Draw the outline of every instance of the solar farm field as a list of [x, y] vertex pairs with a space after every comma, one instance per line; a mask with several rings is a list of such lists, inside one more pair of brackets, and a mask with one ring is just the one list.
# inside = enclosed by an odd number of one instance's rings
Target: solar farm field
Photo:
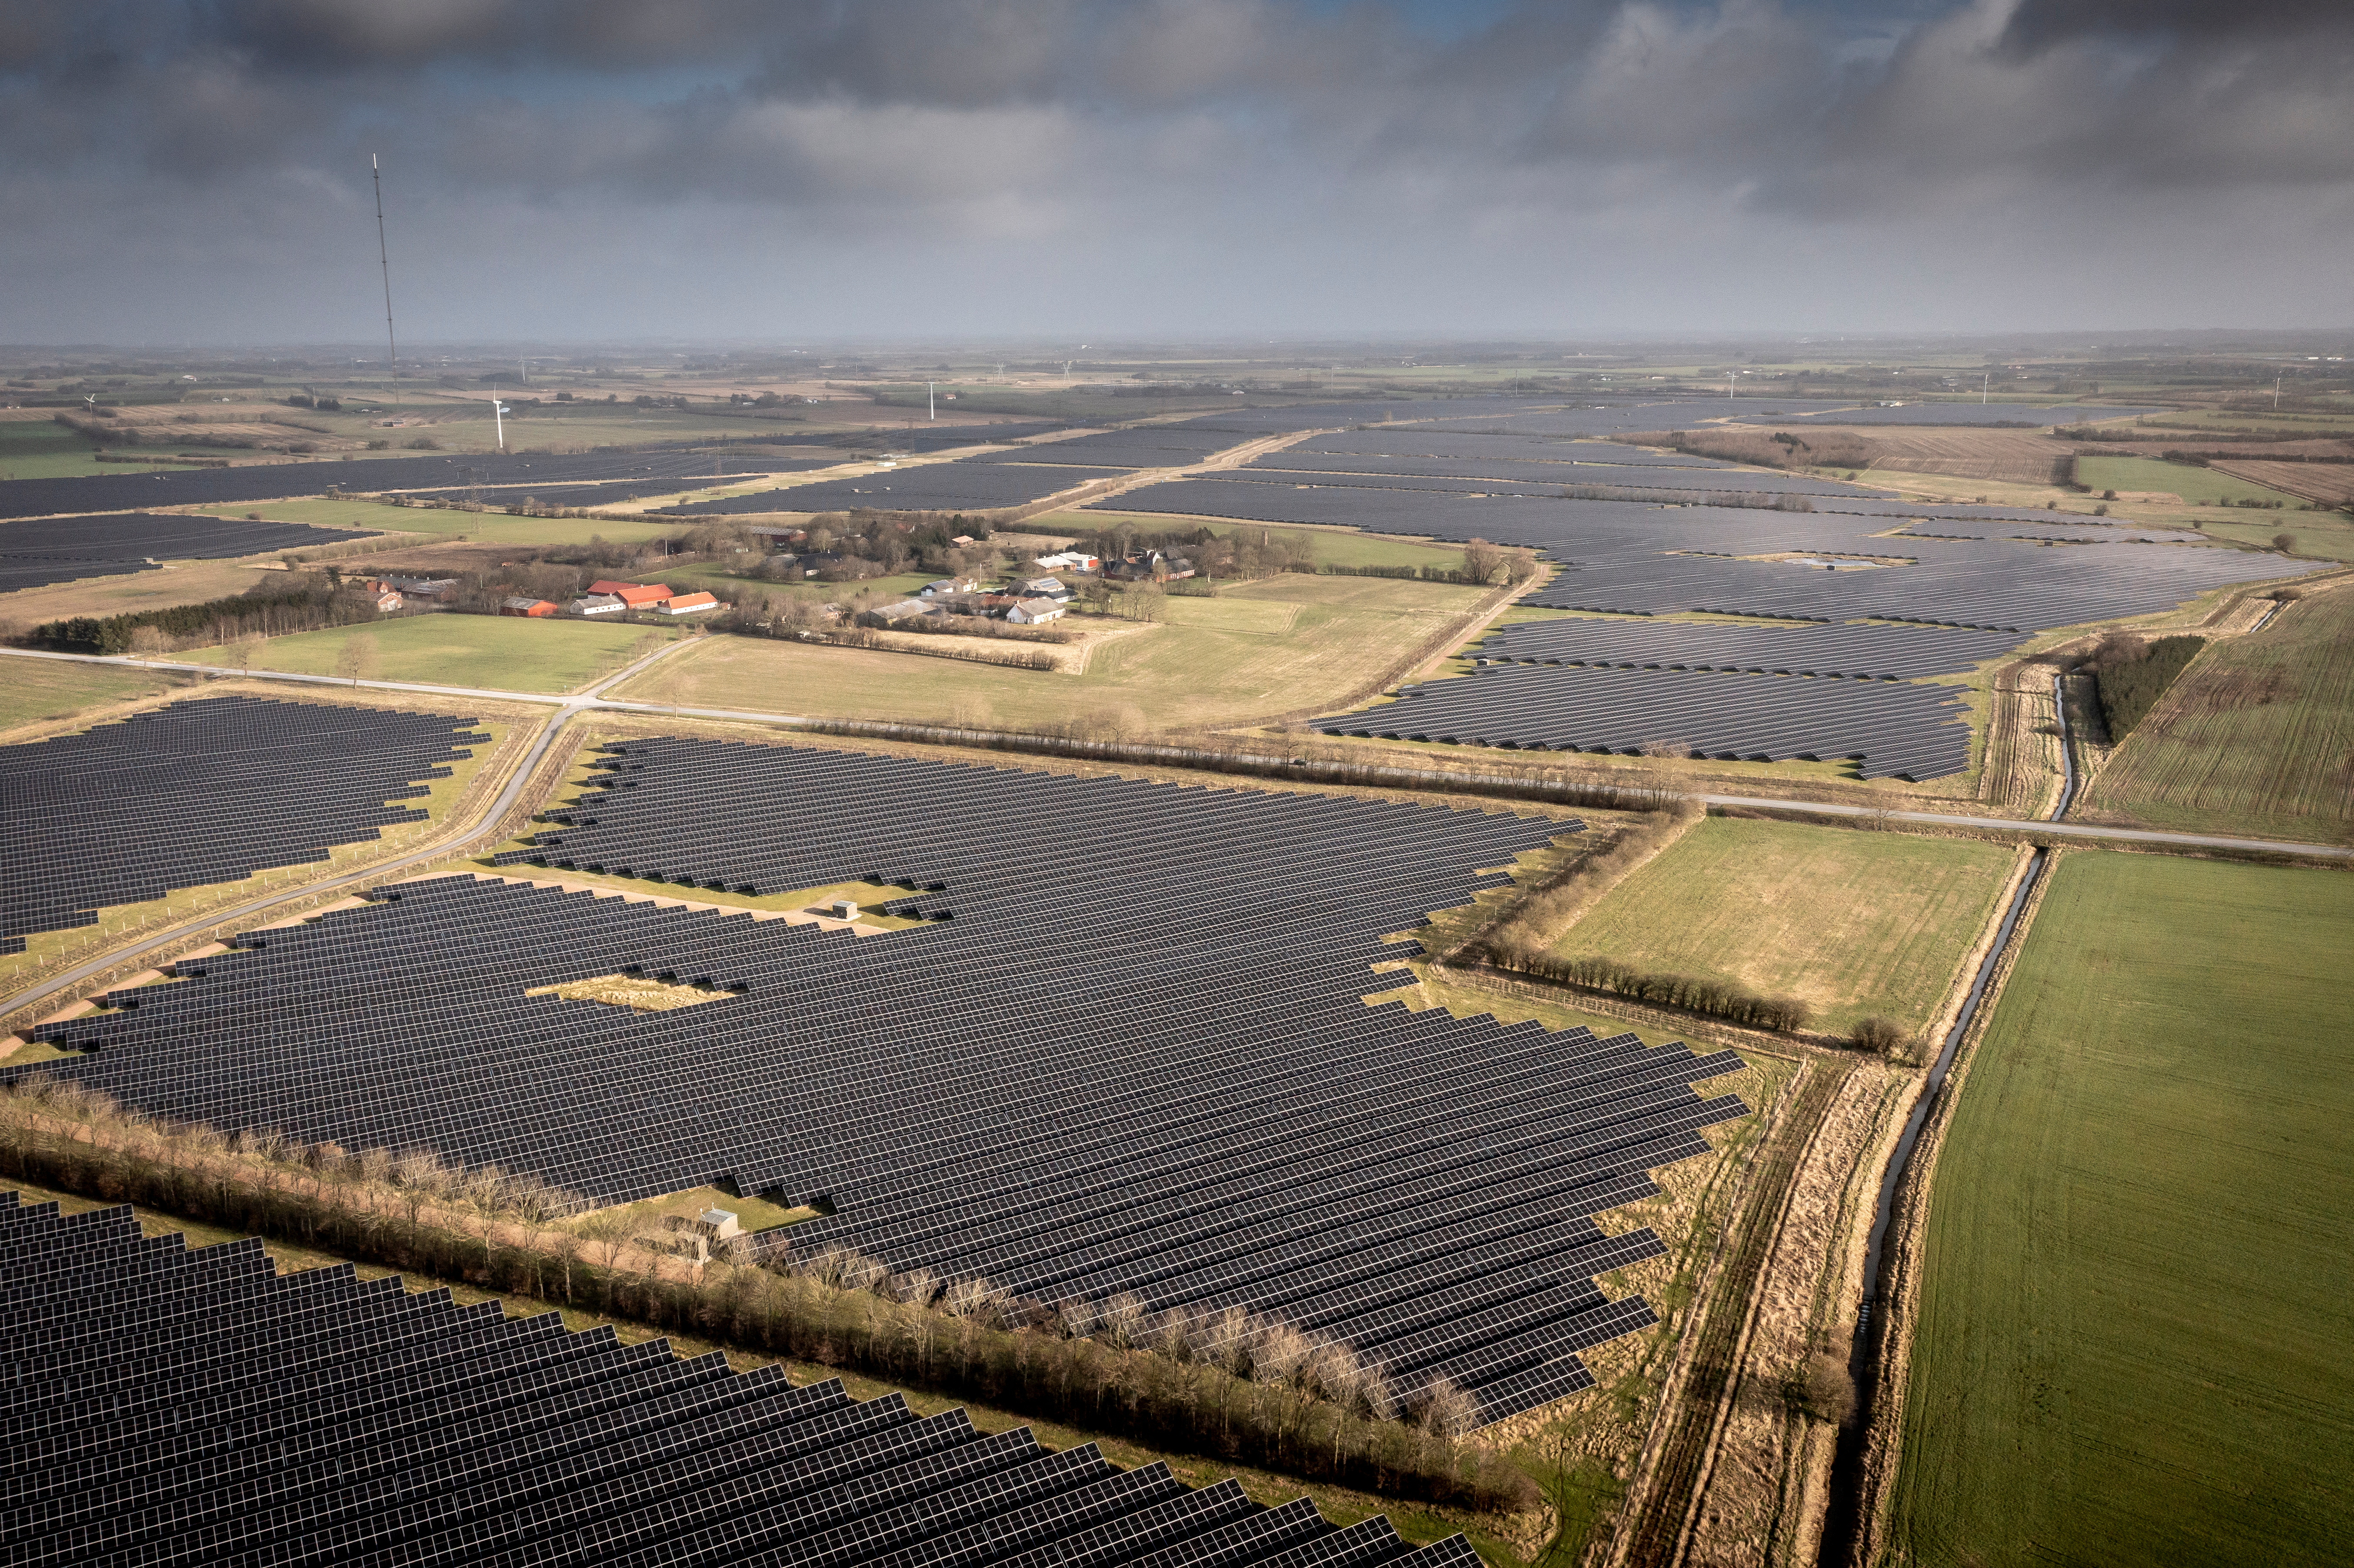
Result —
[[1055, 726], [1090, 716], [1152, 729], [1235, 725], [1341, 698], [1363, 689], [1418, 646], [1466, 622], [1482, 590], [1422, 581], [1287, 574], [1221, 590], [1215, 599], [1169, 596], [1160, 625], [1140, 626], [1094, 648], [1083, 673], [1018, 670], [915, 654], [743, 639], [710, 639], [626, 683], [615, 696], [684, 705], [813, 715]]
[[1935, 1168], [1888, 1542], [1891, 1560], [1925, 1564], [2341, 1563], [2354, 1521], [2354, 1107], [2344, 1022], [2354, 1013], [2354, 877], [2335, 873], [2073, 851], [2062, 858], [1957, 1102]]
[[1879, 1014], [1916, 1032], [1929, 1024], [1967, 953], [1986, 927], [2014, 864], [2015, 852], [1993, 843], [1713, 816], [1702, 822], [1611, 890], [1554, 944], [1560, 956], [1605, 956], [1648, 972], [1695, 975], [1810, 1003], [1815, 1030], [1842, 1034], [1862, 1018]]
[[1079, 535], [1114, 530], [1126, 524], [1144, 535], [1194, 525], [1206, 526], [1217, 535], [1269, 533], [1279, 538], [1288, 535], [1306, 541], [1314, 564], [1344, 567], [1426, 567], [1440, 570], [1461, 569], [1463, 553], [1458, 548], [1410, 539], [1386, 537], [1349, 528], [1300, 526], [1288, 528], [1203, 519], [1197, 521], [1154, 513], [1125, 514], [1091, 510], [1048, 514], [1027, 521], [1023, 527], [1041, 533]]
[[[149, 1108], [242, 1126], [263, 1108], [304, 1138], [398, 1148], [423, 1139], [452, 1159], [536, 1171], [610, 1204], [732, 1177], [740, 1189], [837, 1211], [795, 1230], [794, 1245], [841, 1245], [944, 1279], [990, 1278], [1024, 1302], [1087, 1304], [1134, 1290], [1155, 1310], [1273, 1312], [1375, 1355], [1404, 1398], [1453, 1379], [1493, 1423], [1593, 1385], [1578, 1353], [1652, 1326], [1650, 1307], [1594, 1281], [1667, 1253], [1659, 1236], [1593, 1218], [1658, 1194], [1651, 1172], [1711, 1152], [1702, 1130], [1754, 1119], [1729, 1084], [1753, 1081], [1734, 1054], [1365, 1005], [1373, 961], [1414, 951], [1384, 939], [1502, 879], [1495, 868], [1579, 830], [1560, 818], [1244, 789], [1202, 789], [794, 747], [658, 738], [610, 745], [601, 761], [613, 781], [504, 860], [763, 895], [858, 875], [908, 889], [888, 908], [924, 926], [875, 938], [457, 876], [405, 883], [384, 901], [274, 931], [131, 1008], [40, 1028], [35, 1039], [85, 1054], [53, 1070]], [[540, 992], [625, 970], [728, 993], [705, 1006], [652, 1013]]]
[[[1270, 1509], [1230, 1478], [1196, 1491], [1160, 1462], [1123, 1470], [1091, 1442], [1055, 1452], [1026, 1426], [987, 1433], [960, 1407], [923, 1414], [896, 1393], [860, 1402], [832, 1378], [798, 1386], [773, 1362], [739, 1373], [718, 1354], [682, 1361], [661, 1343], [623, 1343], [609, 1330], [572, 1334], [554, 1314], [522, 1319], [340, 1268], [281, 1275], [256, 1239], [191, 1249], [179, 1235], [150, 1239], [128, 1207], [75, 1213], [0, 1192], [0, 1283], [32, 1302], [12, 1315], [12, 1333], [49, 1375], [13, 1381], [0, 1403], [11, 1436], [53, 1461], [17, 1476], [10, 1511], [16, 1561], [44, 1563], [270, 1555], [294, 1561], [916, 1563], [1161, 1562], [1360, 1568], [1477, 1568], [1479, 1560], [1462, 1534], [1415, 1550], [1380, 1516], [1341, 1529], [1304, 1496]], [[479, 1412], [487, 1428], [452, 1445], [451, 1408]]]
[[256, 511], [268, 520], [425, 535], [443, 538], [461, 536], [470, 541], [520, 546], [584, 543], [593, 536], [628, 543], [653, 539], [676, 531], [679, 524], [651, 521], [514, 516], [498, 510], [477, 513], [453, 509], [396, 506], [376, 502], [310, 498], [207, 506], [196, 509], [214, 515], [240, 517]]
[[2094, 821], [2139, 823], [2173, 830], [2254, 833], [2304, 841], [2343, 842], [2354, 832], [2354, 585], [2338, 584], [2285, 606], [2261, 631], [2212, 641], [2170, 687], [2090, 783], [2080, 814]]
[[[289, 635], [255, 643], [202, 650], [175, 657], [227, 668], [239, 668], [240, 654], [249, 654], [251, 668], [312, 674], [355, 673], [359, 678], [555, 694], [575, 690], [679, 633], [674, 629], [577, 620], [540, 620], [438, 612]], [[355, 670], [344, 658], [355, 641], [360, 649]]]
[[0, 980], [17, 980], [134, 930], [336, 869], [389, 842], [431, 831], [495, 752], [507, 726], [380, 705], [285, 701], [239, 694], [196, 696], [83, 729], [0, 748], [0, 811], [11, 824], [16, 871], [0, 895]]

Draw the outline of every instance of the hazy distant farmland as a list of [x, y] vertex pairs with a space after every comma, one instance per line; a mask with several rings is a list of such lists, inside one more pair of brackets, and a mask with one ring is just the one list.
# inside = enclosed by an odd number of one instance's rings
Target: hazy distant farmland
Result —
[[2077, 482], [2094, 492], [2169, 492], [2190, 503], [2235, 503], [2242, 500], [2278, 502], [2292, 507], [2302, 504], [2298, 497], [2211, 469], [2145, 458], [2084, 457], [2077, 461]]
[[1692, 974], [1809, 1002], [1816, 1030], [1842, 1033], [1865, 1015], [1884, 1015], [1914, 1031], [1925, 1027], [1991, 914], [2013, 863], [2014, 853], [1999, 844], [1712, 817], [1614, 888], [1555, 944], [1564, 956], [1603, 955], [1649, 972]]
[[2344, 1021], [2354, 1014], [2354, 878], [2341, 874], [2077, 851], [2062, 861], [1965, 1084], [1937, 1161], [1888, 1545], [1892, 1560], [1918, 1563], [2322, 1563], [2341, 1562], [2354, 1525], [2354, 1080], [2346, 1073]]
[[2289, 604], [2261, 632], [2212, 641], [2134, 730], [2087, 790], [2084, 813], [2098, 820], [2144, 822], [2169, 829], [2250, 832], [2303, 840], [2341, 841], [2354, 834], [2354, 587], [2338, 587]]
[[2324, 463], [2287, 461], [2211, 461], [2211, 470], [2258, 485], [2332, 506], [2342, 506], [2354, 502], [2354, 462]]

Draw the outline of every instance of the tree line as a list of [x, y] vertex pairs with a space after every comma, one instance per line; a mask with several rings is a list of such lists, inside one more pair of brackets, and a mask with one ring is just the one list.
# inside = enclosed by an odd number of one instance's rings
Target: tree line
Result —
[[[0, 1097], [0, 1167], [23, 1180], [406, 1270], [719, 1339], [743, 1347], [981, 1401], [1034, 1417], [1126, 1434], [1147, 1445], [1432, 1503], [1513, 1511], [1537, 1502], [1530, 1478], [1481, 1446], [1463, 1443], [1478, 1407], [1467, 1392], [1440, 1379], [1406, 1396], [1347, 1346], [1235, 1306], [1205, 1314], [1156, 1313], [1129, 1292], [1095, 1301], [1017, 1303], [985, 1279], [945, 1279], [922, 1269], [898, 1274], [852, 1250], [725, 1245], [712, 1263], [690, 1269], [677, 1264], [659, 1230], [620, 1211], [583, 1215], [587, 1200], [493, 1165], [457, 1169], [426, 1150], [347, 1150], [254, 1128], [229, 1133], [126, 1110], [102, 1093], [33, 1074]], [[58, 1121], [87, 1128], [87, 1138], [60, 1133]]]
[[101, 617], [79, 616], [36, 625], [25, 639], [32, 644], [68, 651], [115, 655], [136, 652], [167, 652], [175, 646], [223, 644], [249, 637], [267, 637], [372, 621], [382, 617], [372, 597], [350, 589], [329, 575], [302, 573], [275, 581], [266, 580], [245, 593], [193, 604]]

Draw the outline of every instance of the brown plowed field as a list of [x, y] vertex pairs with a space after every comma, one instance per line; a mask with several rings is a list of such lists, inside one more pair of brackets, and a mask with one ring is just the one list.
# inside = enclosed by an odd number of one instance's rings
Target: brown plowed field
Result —
[[2235, 461], [2209, 462], [2212, 470], [2327, 505], [2344, 505], [2354, 502], [2354, 462], [2329, 463]]
[[2016, 429], [1885, 427], [1816, 427], [1803, 426], [1810, 440], [1844, 437], [1872, 447], [1875, 453], [1871, 464], [1872, 471], [1939, 474], [1973, 479], [2039, 485], [2062, 482], [2067, 476], [2064, 465], [2074, 449], [2039, 431]]

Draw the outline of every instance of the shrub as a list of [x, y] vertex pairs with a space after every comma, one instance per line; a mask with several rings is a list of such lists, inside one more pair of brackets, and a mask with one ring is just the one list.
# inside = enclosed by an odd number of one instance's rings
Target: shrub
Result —
[[1876, 1054], [1893, 1054], [1909, 1042], [1909, 1034], [1897, 1022], [1874, 1014], [1859, 1021], [1850, 1033], [1850, 1042], [1860, 1049]]

